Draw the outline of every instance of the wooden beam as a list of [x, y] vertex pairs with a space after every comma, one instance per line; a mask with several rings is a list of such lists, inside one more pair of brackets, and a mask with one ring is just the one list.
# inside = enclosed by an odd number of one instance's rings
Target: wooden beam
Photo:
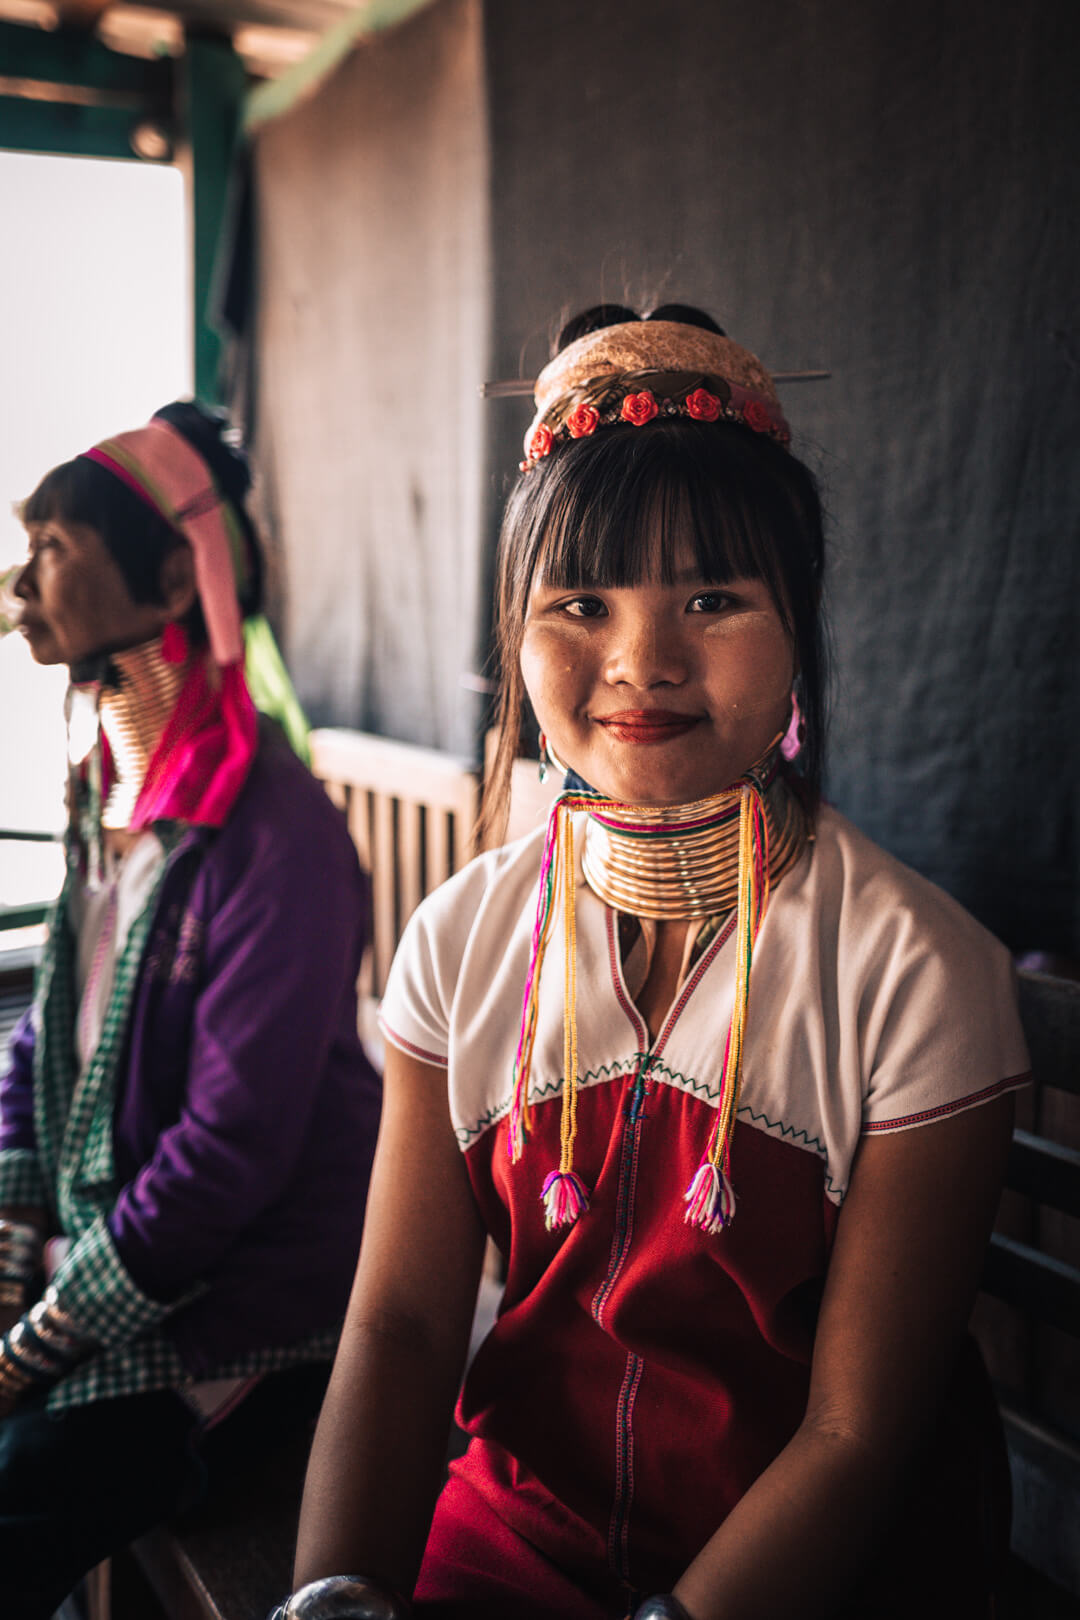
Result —
[[167, 104], [171, 88], [172, 64], [167, 60], [146, 60], [115, 52], [81, 30], [69, 27], [48, 31], [0, 21], [0, 57], [5, 75], [15, 78], [83, 86], [118, 92], [132, 91]]
[[170, 61], [144, 61], [113, 52], [84, 31], [65, 26], [52, 32], [0, 21], [0, 59], [5, 73], [0, 88], [0, 147], [10, 150], [137, 160], [130, 141], [135, 125], [148, 120], [171, 131], [173, 66]]

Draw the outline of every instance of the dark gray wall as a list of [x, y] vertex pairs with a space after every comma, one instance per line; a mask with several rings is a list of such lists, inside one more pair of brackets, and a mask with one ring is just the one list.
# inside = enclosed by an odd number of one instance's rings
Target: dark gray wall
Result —
[[799, 448], [823, 475], [832, 519], [831, 610], [838, 672], [829, 795], [873, 836], [955, 893], [1014, 946], [1080, 953], [1077, 784], [1078, 384], [1075, 1], [955, 0], [547, 0], [444, 0], [357, 53], [313, 101], [267, 128], [257, 140], [263, 258], [259, 424], [288, 572], [287, 647], [315, 717], [462, 749], [478, 716], [458, 683], [485, 634], [487, 574], [500, 493], [519, 456], [526, 405], [476, 401], [480, 379], [536, 372], [560, 315], [603, 297], [697, 301], [775, 368], [829, 366], [833, 380], [785, 392]]
[[[495, 367], [500, 376], [541, 364], [553, 315], [607, 297], [698, 302], [775, 368], [829, 366], [831, 382], [787, 388], [784, 399], [802, 450], [823, 476], [833, 520], [831, 603], [837, 674], [829, 795], [875, 838], [951, 890], [1016, 947], [1080, 952], [1077, 687], [1080, 322], [1077, 307], [1077, 15], [1071, 0], [1021, 7], [1009, 0], [799, 0], [665, 0], [551, 1], [543, 7], [502, 0], [485, 9], [491, 117]], [[513, 465], [526, 412], [502, 405], [495, 459]]]

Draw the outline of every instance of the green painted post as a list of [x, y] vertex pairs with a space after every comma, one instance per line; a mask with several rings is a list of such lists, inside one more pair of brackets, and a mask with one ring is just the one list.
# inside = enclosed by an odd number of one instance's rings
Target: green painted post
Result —
[[189, 202], [192, 241], [194, 369], [196, 395], [207, 402], [220, 403], [218, 381], [222, 343], [208, 316], [216, 257], [225, 214], [231, 161], [247, 85], [244, 67], [227, 38], [189, 32], [182, 67], [183, 124], [187, 134]]

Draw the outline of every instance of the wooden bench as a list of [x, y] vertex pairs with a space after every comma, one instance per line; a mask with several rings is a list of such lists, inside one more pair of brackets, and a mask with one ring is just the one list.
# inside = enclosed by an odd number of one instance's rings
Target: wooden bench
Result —
[[[1035, 1083], [1030, 1093], [1021, 1094], [1005, 1192], [983, 1274], [984, 1299], [979, 1301], [973, 1322], [997, 1388], [1010, 1452], [1014, 1500], [1013, 1549], [1019, 1560], [1017, 1614], [1040, 1616], [1056, 1601], [1055, 1613], [1080, 1615], [1080, 1164], [1080, 983], [1037, 972], [1020, 972], [1020, 1002]], [[1059, 1588], [1055, 1599], [1042, 1589], [1035, 1605], [1030, 1599], [1030, 1569]]]
[[[200, 1509], [141, 1538], [126, 1555], [136, 1569], [125, 1568], [123, 1558], [113, 1559], [115, 1599], [110, 1606], [114, 1620], [198, 1620], [259, 1620], [289, 1592], [302, 1489], [315, 1420], [283, 1436], [272, 1469], [262, 1463], [236, 1475]], [[89, 1620], [108, 1620], [109, 1608], [91, 1615]], [[156, 1615], [152, 1607], [154, 1601], [161, 1607]], [[147, 1603], [146, 1587], [153, 1598]]]

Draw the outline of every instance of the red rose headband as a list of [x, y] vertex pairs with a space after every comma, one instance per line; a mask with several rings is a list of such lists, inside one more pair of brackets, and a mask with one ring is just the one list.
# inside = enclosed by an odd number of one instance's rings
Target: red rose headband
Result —
[[589, 437], [600, 428], [622, 422], [641, 427], [659, 416], [682, 416], [705, 422], [726, 421], [741, 423], [787, 446], [791, 434], [782, 412], [772, 378], [753, 354], [729, 339], [702, 328], [675, 322], [624, 322], [584, 335], [558, 354], [540, 374], [535, 385], [536, 414], [526, 434], [521, 471], [528, 471], [566, 439]]

